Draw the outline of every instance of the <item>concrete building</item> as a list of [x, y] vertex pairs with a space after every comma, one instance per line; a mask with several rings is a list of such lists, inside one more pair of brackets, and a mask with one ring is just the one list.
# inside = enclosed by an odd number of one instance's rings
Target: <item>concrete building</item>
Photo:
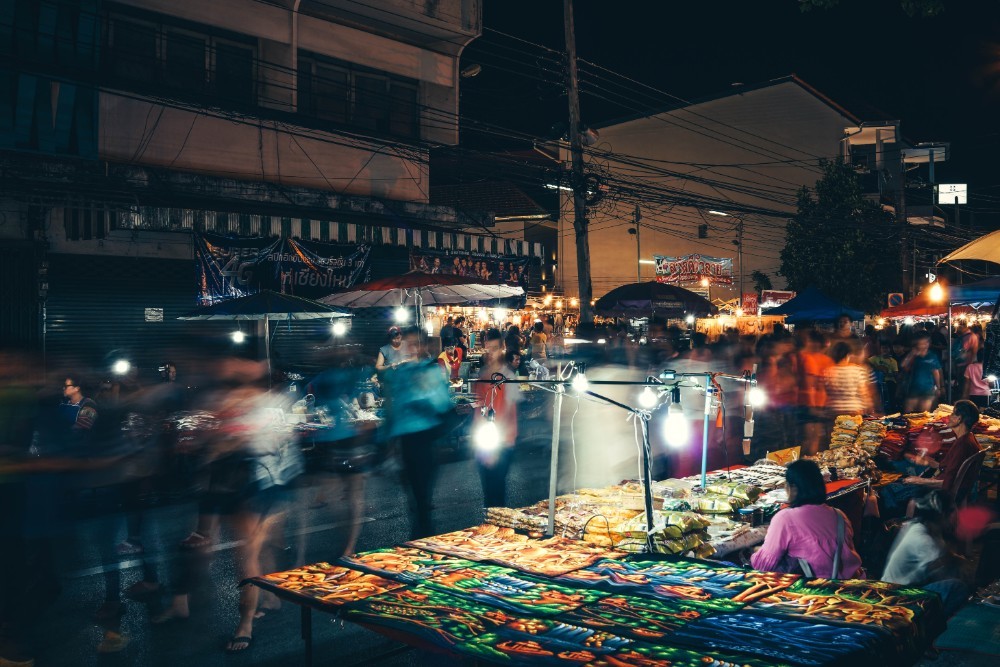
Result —
[[[594, 298], [621, 284], [655, 279], [654, 255], [679, 256], [695, 254], [732, 260], [733, 285], [689, 283], [684, 286], [715, 299], [737, 299], [741, 272], [746, 293], [753, 290], [752, 273], [759, 270], [770, 277], [776, 289], [783, 285], [777, 273], [784, 240], [784, 223], [796, 211], [796, 195], [801, 186], [813, 187], [820, 174], [818, 159], [842, 156], [855, 165], [870, 196], [896, 211], [906, 205], [903, 172], [929, 163], [930, 146], [910, 146], [900, 134], [898, 121], [859, 118], [793, 75], [756, 86], [742, 86], [724, 95], [672, 109], [599, 127], [599, 144], [588, 151], [588, 170], [595, 174], [599, 190], [590, 217], [590, 242]], [[561, 216], [557, 287], [569, 296], [578, 294], [576, 260], [571, 213]], [[936, 215], [928, 202], [908, 202], [910, 224], [934, 224]], [[564, 188], [563, 211], [573, 211], [568, 188]], [[946, 160], [946, 145], [938, 145], [934, 161]], [[638, 202], [639, 226], [634, 222]]]
[[[217, 0], [209, 3], [190, 0], [0, 0], [0, 193], [2, 280], [16, 287], [4, 304], [0, 339], [42, 347], [50, 357], [67, 360], [75, 348], [93, 348], [92, 357], [114, 346], [131, 348], [150, 362], [179, 332], [174, 316], [193, 308], [194, 233], [213, 232], [234, 238], [285, 237], [344, 244], [370, 244], [373, 277], [406, 271], [408, 247], [452, 248], [487, 253], [541, 256], [541, 246], [463, 232], [484, 222], [448, 207], [430, 205], [428, 147], [458, 143], [459, 58], [464, 47], [481, 33], [481, 0]], [[164, 307], [163, 319], [154, 326], [137, 315], [140, 305]]]

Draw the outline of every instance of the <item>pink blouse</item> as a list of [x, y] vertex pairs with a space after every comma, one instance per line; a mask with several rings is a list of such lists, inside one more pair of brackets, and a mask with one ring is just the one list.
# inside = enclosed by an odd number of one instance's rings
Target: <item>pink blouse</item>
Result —
[[[825, 505], [805, 505], [800, 507], [783, 509], [776, 514], [770, 524], [762, 547], [751, 557], [751, 564], [756, 570], [778, 572], [789, 571], [800, 557], [810, 563], [815, 577], [828, 578], [832, 575], [833, 559], [837, 541], [837, 527], [836, 514], [840, 511]], [[844, 516], [845, 528], [844, 542], [841, 550], [840, 579], [847, 579], [856, 575], [861, 566], [861, 560], [853, 545], [853, 533], [850, 522]]]

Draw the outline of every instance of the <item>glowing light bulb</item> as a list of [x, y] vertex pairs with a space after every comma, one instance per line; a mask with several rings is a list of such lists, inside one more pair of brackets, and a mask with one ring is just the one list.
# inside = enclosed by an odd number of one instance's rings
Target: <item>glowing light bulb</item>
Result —
[[331, 331], [334, 337], [341, 337], [345, 335], [347, 331], [347, 326], [344, 322], [340, 321], [334, 321], [331, 326]]
[[694, 315], [687, 315], [685, 319], [686, 323], [690, 325], [695, 323], [695, 319]]
[[400, 323], [404, 323], [408, 321], [410, 316], [409, 310], [402, 306], [400, 306], [395, 309], [394, 314], [394, 318], [396, 322]]
[[767, 398], [766, 394], [762, 388], [758, 386], [754, 386], [749, 389], [748, 396], [751, 405], [755, 408], [760, 408], [767, 404]]
[[244, 343], [246, 339], [246, 335], [241, 331], [233, 331], [230, 337], [234, 344], [240, 344]]
[[112, 367], [114, 373], [119, 375], [123, 375], [129, 372], [131, 365], [129, 361], [122, 359], [118, 359], [120, 360], [115, 361]]
[[908, 326], [911, 326], [915, 324], [915, 319], [912, 317], [906, 317], [904, 320], [904, 324]]
[[500, 433], [493, 417], [493, 411], [491, 410], [485, 421], [481, 422], [476, 429], [474, 437], [474, 444], [479, 451], [485, 453], [491, 453], [496, 451], [500, 448], [501, 442]]
[[584, 373], [577, 373], [573, 378], [571, 383], [572, 389], [578, 393], [585, 393], [589, 388], [589, 383]]
[[939, 302], [943, 301], [944, 297], [944, 291], [943, 287], [940, 282], [934, 282], [931, 286], [929, 292], [929, 296], [931, 300], [935, 302]]
[[668, 414], [663, 426], [664, 439], [669, 447], [677, 448], [685, 446], [688, 442], [690, 437], [690, 425], [684, 415], [680, 406], [672, 403], [668, 408]]
[[639, 396], [639, 400], [640, 406], [646, 409], [652, 409], [658, 404], [658, 396], [651, 386], [646, 386]]
[[991, 374], [986, 377], [987, 382], [993, 383], [997, 382], [998, 378], [996, 375]]

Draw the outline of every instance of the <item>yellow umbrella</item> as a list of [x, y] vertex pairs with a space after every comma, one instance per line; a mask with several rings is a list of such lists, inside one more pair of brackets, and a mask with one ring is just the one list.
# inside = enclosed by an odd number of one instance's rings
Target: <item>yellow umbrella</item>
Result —
[[970, 242], [941, 259], [939, 263], [949, 262], [959, 260], [977, 260], [988, 261], [1000, 264], [1000, 230], [983, 236]]

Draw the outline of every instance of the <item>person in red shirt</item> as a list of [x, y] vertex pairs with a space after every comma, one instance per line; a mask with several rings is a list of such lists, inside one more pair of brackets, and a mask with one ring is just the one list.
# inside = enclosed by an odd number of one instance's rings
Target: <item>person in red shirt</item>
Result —
[[[517, 403], [521, 398], [518, 384], [506, 383], [497, 385], [487, 382], [479, 382], [474, 386], [478, 404], [491, 411], [500, 441], [484, 447], [477, 446], [476, 457], [482, 483], [485, 507], [506, 507], [506, 481], [517, 436]], [[502, 335], [498, 329], [491, 328], [484, 333], [484, 343], [483, 368], [479, 380], [490, 380], [496, 373], [508, 378], [515, 378], [517, 373], [506, 365]], [[474, 435], [488, 418], [477, 409], [474, 419]]]
[[799, 394], [799, 402], [802, 412], [803, 433], [801, 455], [812, 455], [819, 451], [827, 431], [826, 403], [827, 399], [824, 381], [825, 371], [834, 364], [825, 351], [828, 342], [823, 333], [817, 330], [810, 330], [808, 336], [805, 349], [801, 354], [800, 364], [801, 382]]
[[437, 358], [437, 362], [442, 368], [445, 374], [446, 379], [450, 380], [454, 380], [458, 379], [462, 356], [461, 351], [456, 348], [456, 341], [452, 338], [442, 339], [443, 350]]
[[[955, 489], [957, 473], [963, 462], [981, 450], [971, 430], [979, 420], [980, 414], [978, 407], [970, 401], [962, 399], [956, 402], [948, 423], [949, 428], [941, 431], [942, 446], [951, 445], [940, 463], [924, 454], [906, 456], [912, 463], [933, 469], [937, 469], [933, 477], [907, 477], [902, 480], [903, 484], [917, 485], [929, 489], [941, 489], [950, 495], [965, 489]], [[966, 480], [964, 484], [971, 484], [973, 480]], [[948, 443], [953, 437], [955, 442]]]

